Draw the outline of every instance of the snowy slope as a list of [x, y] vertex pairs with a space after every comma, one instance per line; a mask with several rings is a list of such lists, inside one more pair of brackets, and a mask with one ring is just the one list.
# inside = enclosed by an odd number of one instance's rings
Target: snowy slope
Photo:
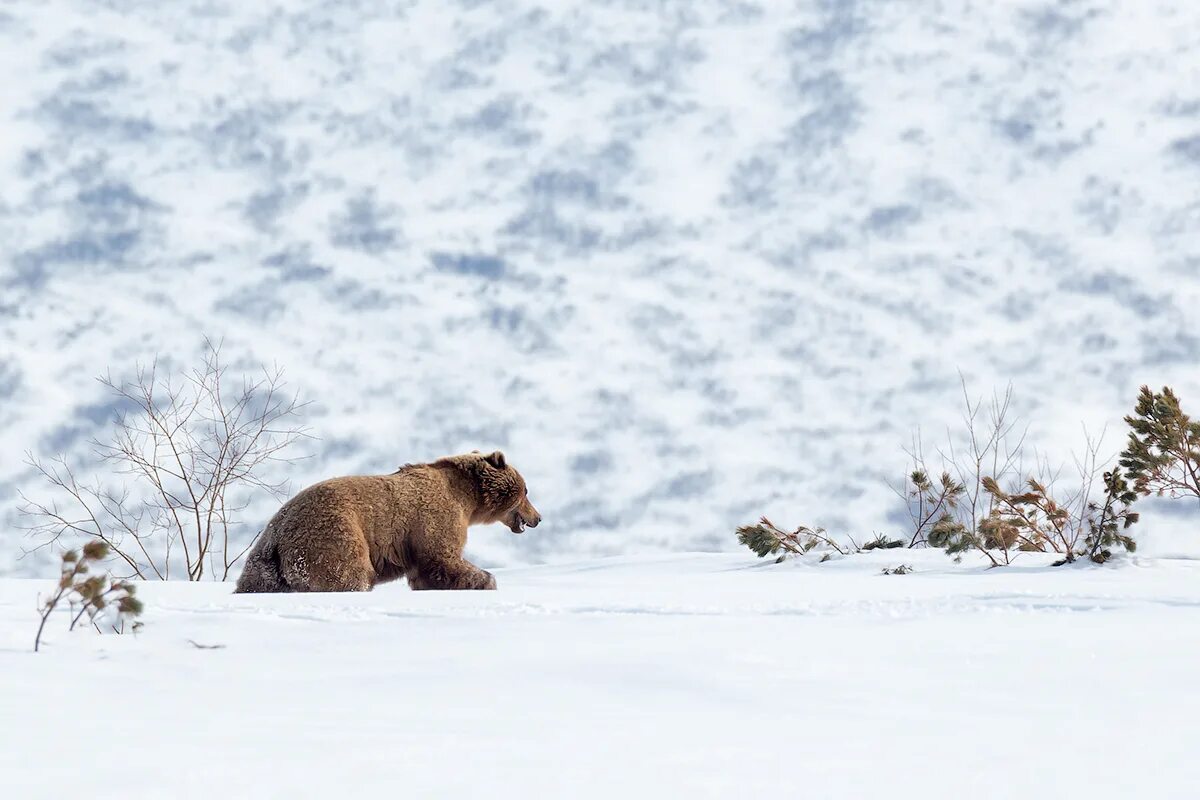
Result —
[[[1185, 0], [1031, 2], [839, 0], [780, 2], [597, 0], [561, 2], [184, 2], [7, 0], [0, 12], [0, 308], [0, 573], [46, 573], [46, 562], [16, 560], [15, 491], [32, 486], [19, 454], [64, 452], [81, 462], [114, 409], [94, 376], [161, 355], [176, 366], [193, 364], [207, 333], [244, 364], [278, 362], [313, 405], [308, 421], [320, 441], [293, 475], [296, 488], [326, 475], [379, 471], [457, 451], [503, 447], [528, 477], [547, 524], [523, 540], [487, 534], [471, 541], [477, 558], [495, 565], [731, 545], [730, 529], [761, 514], [864, 533], [888, 529], [896, 506], [883, 481], [905, 468], [899, 448], [914, 425], [938, 432], [957, 408], [958, 370], [982, 393], [1012, 380], [1039, 445], [1058, 460], [1081, 443], [1080, 423], [1116, 426], [1143, 382], [1172, 385], [1195, 404], [1200, 398], [1200, 335], [1187, 315], [1200, 306], [1200, 10]], [[247, 518], [254, 530], [273, 509], [264, 501]]]
[[[31, 653], [35, 595], [47, 581], [0, 580], [0, 773], [6, 796], [30, 799], [61, 797], [281, 798], [326, 796], [483, 797], [611, 797], [1191, 798], [1200, 776], [1195, 747], [1198, 647], [1193, 631], [1200, 625], [1200, 567], [1196, 561], [1142, 559], [1105, 568], [1050, 569], [1030, 559], [1007, 571], [953, 565], [935, 552], [902, 554], [918, 571], [906, 576], [880, 576], [895, 554], [879, 553], [827, 563], [769, 565], [720, 554], [615, 559], [498, 571], [499, 592], [415, 593], [395, 584], [362, 595], [234, 596], [222, 585], [146, 584], [146, 627], [137, 637], [64, 632], [54, 619], [44, 651]], [[83, 745], [75, 730], [129, 739], [130, 745]]]

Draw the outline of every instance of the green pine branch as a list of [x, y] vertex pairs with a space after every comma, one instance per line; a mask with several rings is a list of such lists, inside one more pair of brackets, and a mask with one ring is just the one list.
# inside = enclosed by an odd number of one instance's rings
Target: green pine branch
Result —
[[1170, 387], [1164, 387], [1159, 394], [1142, 385], [1133, 415], [1125, 416], [1125, 421], [1131, 428], [1126, 449], [1122, 452], [1119, 462], [1132, 481], [1132, 490], [1142, 496], [1156, 495], [1176, 497], [1190, 495], [1200, 499], [1200, 422], [1194, 421], [1183, 412], [1178, 398]]

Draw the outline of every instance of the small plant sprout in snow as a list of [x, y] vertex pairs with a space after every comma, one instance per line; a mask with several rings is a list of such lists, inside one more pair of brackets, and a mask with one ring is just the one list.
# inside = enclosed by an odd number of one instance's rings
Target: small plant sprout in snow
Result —
[[[112, 578], [105, 573], [91, 574], [92, 569], [109, 556], [109, 546], [101, 540], [94, 540], [84, 545], [81, 551], [70, 550], [63, 554], [60, 580], [54, 592], [39, 608], [40, 621], [35, 638], [35, 653], [40, 649], [40, 642], [47, 622], [52, 613], [65, 601], [70, 609], [69, 630], [73, 630], [85, 615], [89, 622], [97, 631], [101, 631], [101, 620], [115, 633], [124, 633], [125, 622], [140, 615], [143, 609], [142, 602], [135, 597], [137, 587], [126, 581]], [[138, 629], [142, 623], [134, 622], [133, 629]]]

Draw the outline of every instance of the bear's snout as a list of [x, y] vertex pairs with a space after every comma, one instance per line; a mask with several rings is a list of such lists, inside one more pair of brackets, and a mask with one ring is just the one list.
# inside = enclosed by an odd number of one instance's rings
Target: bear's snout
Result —
[[528, 499], [527, 497], [518, 509], [518, 513], [528, 528], [536, 528], [542, 520], [541, 515]]
[[541, 515], [531, 503], [526, 498], [511, 512], [506, 521], [513, 533], [522, 533], [526, 528], [536, 528], [542, 519]]

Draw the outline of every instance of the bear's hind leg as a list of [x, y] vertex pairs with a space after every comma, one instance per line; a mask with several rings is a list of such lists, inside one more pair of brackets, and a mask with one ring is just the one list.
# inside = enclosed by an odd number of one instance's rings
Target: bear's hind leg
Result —
[[331, 592], [370, 591], [375, 583], [375, 574], [363, 536], [356, 527], [348, 525], [341, 535], [325, 536], [302, 543], [307, 546], [288, 548], [280, 546], [280, 562], [282, 575], [293, 592]]
[[235, 589], [235, 593], [278, 593], [291, 591], [281, 573], [278, 551], [272, 539], [273, 531], [268, 527], [255, 545], [247, 558]]

